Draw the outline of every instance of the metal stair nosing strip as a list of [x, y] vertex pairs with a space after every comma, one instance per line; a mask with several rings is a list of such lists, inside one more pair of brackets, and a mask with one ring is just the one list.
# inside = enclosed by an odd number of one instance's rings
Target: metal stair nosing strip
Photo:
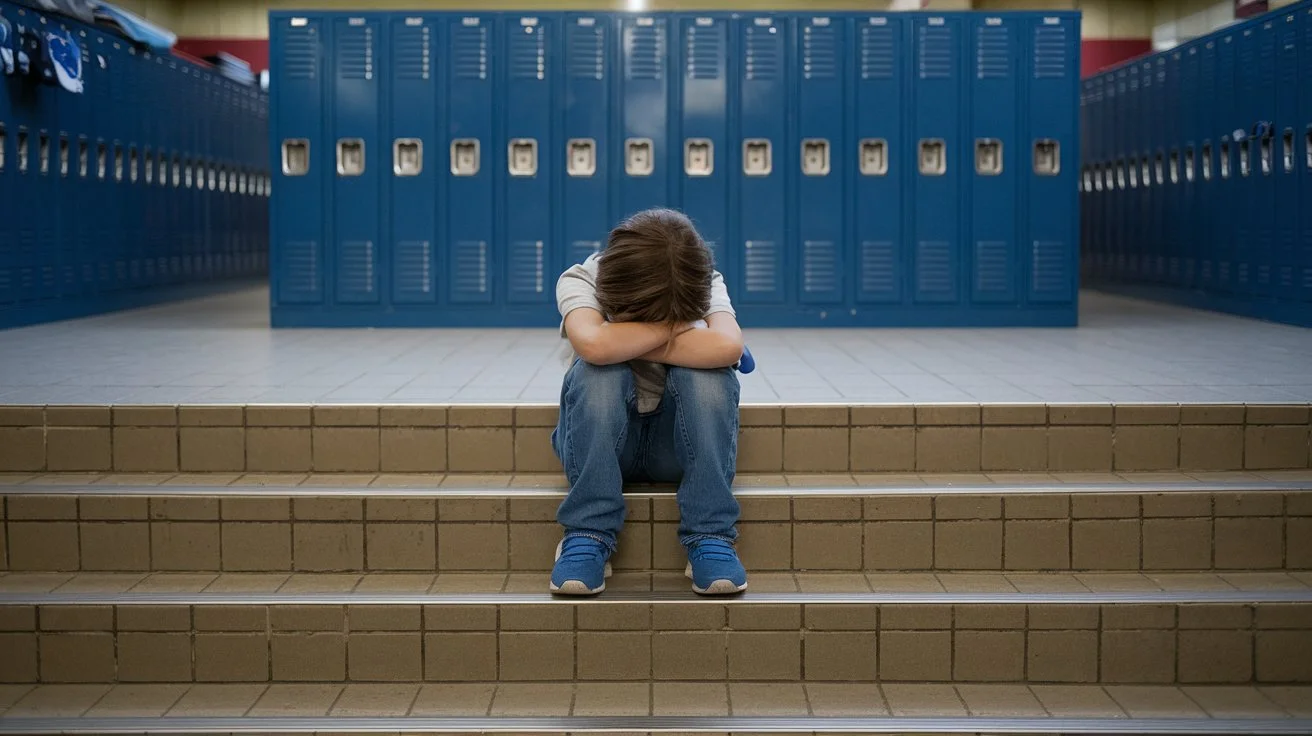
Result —
[[184, 734], [315, 733], [634, 733], [852, 733], [1137, 734], [1312, 734], [1312, 719], [1098, 718], [900, 717], [851, 718], [805, 717], [691, 717], [684, 716], [580, 717], [467, 717], [455, 718], [393, 717], [228, 717], [0, 718], [0, 734], [132, 734], [155, 733]]

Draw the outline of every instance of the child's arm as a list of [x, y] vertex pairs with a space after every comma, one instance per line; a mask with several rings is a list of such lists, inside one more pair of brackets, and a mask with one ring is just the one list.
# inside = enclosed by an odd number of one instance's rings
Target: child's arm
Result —
[[707, 328], [683, 331], [667, 343], [659, 346], [640, 356], [644, 360], [675, 366], [698, 369], [713, 369], [729, 367], [737, 363], [743, 354], [743, 340], [741, 330], [734, 316], [727, 312], [717, 312], [707, 316]]
[[612, 323], [605, 321], [601, 313], [591, 308], [578, 308], [569, 312], [565, 319], [566, 334], [575, 351], [586, 362], [596, 365], [608, 365], [621, 363], [641, 357], [650, 352], [662, 350], [671, 337], [668, 325], [636, 322]]

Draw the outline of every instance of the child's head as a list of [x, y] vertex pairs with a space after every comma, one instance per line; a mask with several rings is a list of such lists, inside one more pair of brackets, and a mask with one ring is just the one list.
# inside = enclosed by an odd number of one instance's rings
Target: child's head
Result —
[[610, 233], [607, 248], [601, 253], [597, 281], [597, 298], [608, 318], [616, 322], [686, 323], [703, 319], [710, 308], [710, 291], [714, 267], [712, 254], [690, 220], [684, 214], [668, 209], [650, 209], [633, 215]]

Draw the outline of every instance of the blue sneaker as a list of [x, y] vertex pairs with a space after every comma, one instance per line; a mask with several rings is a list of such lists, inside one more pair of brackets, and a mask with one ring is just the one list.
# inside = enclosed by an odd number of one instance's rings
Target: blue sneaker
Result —
[[551, 592], [567, 595], [594, 595], [605, 590], [605, 580], [613, 573], [609, 560], [611, 553], [607, 546], [596, 540], [586, 536], [567, 536], [558, 544], [550, 586]]
[[739, 559], [732, 544], [724, 540], [713, 538], [704, 538], [693, 543], [688, 549], [689, 562], [684, 574], [693, 581], [692, 587], [696, 593], [704, 595], [729, 595], [747, 590], [747, 573]]

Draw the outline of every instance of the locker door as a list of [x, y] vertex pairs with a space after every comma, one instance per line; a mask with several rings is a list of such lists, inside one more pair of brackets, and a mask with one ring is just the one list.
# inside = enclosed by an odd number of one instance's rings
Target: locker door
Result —
[[618, 149], [610, 134], [611, 84], [615, 27], [604, 18], [593, 15], [569, 15], [564, 19], [565, 49], [564, 91], [560, 97], [563, 123], [562, 135], [549, 144], [554, 150], [564, 146], [562, 171], [558, 172], [561, 189], [561, 229], [566, 251], [554, 271], [583, 261], [602, 248], [612, 224], [609, 207], [612, 153]]
[[1080, 192], [1080, 223], [1081, 265], [1082, 273], [1105, 275], [1105, 266], [1101, 254], [1096, 254], [1091, 250], [1090, 227], [1090, 211], [1087, 184], [1090, 180], [1091, 143], [1090, 143], [1092, 122], [1090, 104], [1092, 80], [1086, 79], [1081, 81], [1080, 104], [1080, 129], [1081, 133], [1080, 148], [1081, 175]]
[[668, 29], [669, 16], [625, 16], [620, 21], [622, 43], [619, 51], [624, 72], [620, 83], [619, 135], [615, 174], [618, 182], [618, 216], [624, 217], [649, 207], [666, 206], [669, 202], [670, 164], [673, 160], [668, 137], [669, 69]]
[[1139, 178], [1139, 161], [1142, 149], [1141, 136], [1136, 126], [1118, 121], [1123, 120], [1138, 121], [1143, 102], [1137, 66], [1117, 70], [1119, 112], [1125, 116], [1112, 125], [1116, 135], [1116, 145], [1115, 156], [1119, 166], [1123, 165], [1125, 187], [1116, 193], [1117, 205], [1115, 219], [1115, 237], [1110, 245], [1113, 263], [1125, 264], [1125, 254], [1135, 252], [1141, 245], [1138, 229], [1138, 224], [1141, 211], [1138, 188]]
[[1248, 90], [1253, 93], [1249, 125], [1253, 174], [1250, 184], [1252, 210], [1248, 213], [1254, 225], [1256, 274], [1255, 293], [1263, 298], [1270, 298], [1278, 289], [1278, 254], [1276, 248], [1276, 218], [1277, 174], [1280, 134], [1275, 117], [1278, 111], [1276, 101], [1277, 58], [1276, 47], [1278, 36], [1275, 19], [1273, 19], [1260, 21], [1254, 28], [1257, 44], [1258, 68], [1255, 72], [1257, 84]]
[[[66, 153], [70, 136], [84, 123], [84, 95], [67, 93], [61, 90], [53, 97], [45, 142], [46, 152], [45, 169], [52, 203], [60, 203], [59, 210], [64, 210], [64, 202], [73, 208], [83, 207], [76, 180], [69, 181]], [[79, 247], [78, 221], [85, 218], [64, 215], [61, 211], [50, 219], [52, 252], [59, 252], [55, 292], [61, 298], [71, 298], [79, 294], [82, 253]], [[81, 47], [86, 43], [76, 28], [59, 23], [60, 33]], [[84, 85], [88, 77], [84, 68]]]
[[1300, 139], [1299, 158], [1295, 165], [1300, 177], [1299, 186], [1298, 261], [1301, 272], [1297, 282], [1301, 301], [1312, 303], [1312, 88], [1305, 81], [1312, 78], [1312, 6], [1299, 9], [1298, 25], [1299, 63], [1299, 106], [1295, 134]]
[[1025, 23], [1019, 15], [975, 15], [970, 18], [970, 42], [974, 50], [970, 89], [969, 135], [963, 164], [972, 167], [965, 175], [969, 183], [971, 300], [977, 303], [1012, 302], [1016, 297], [1016, 265], [1020, 242], [1017, 237], [1018, 211], [1024, 210], [1018, 187], [1017, 152], [1024, 145], [1018, 132], [1020, 104], [1018, 45], [1024, 35]]
[[912, 278], [914, 299], [919, 303], [957, 303], [960, 298], [960, 237], [961, 179], [963, 170], [970, 165], [970, 158], [962, 139], [964, 71], [962, 44], [964, 20], [962, 16], [918, 16], [913, 19], [915, 39], [916, 75], [914, 79], [912, 137], [908, 153], [916, 168], [914, 175], [914, 245]]
[[906, 201], [904, 185], [913, 169], [914, 157], [909, 155], [912, 145], [906, 136], [905, 97], [906, 22], [900, 15], [854, 18], [857, 75], [854, 81], [855, 109], [854, 151], [849, 147], [839, 155], [857, 157], [854, 197], [850, 203], [855, 228], [856, 258], [856, 301], [861, 304], [898, 303], [903, 300], [902, 275], [906, 269], [903, 220]]
[[1181, 86], [1181, 123], [1180, 128], [1182, 143], [1180, 154], [1180, 195], [1178, 201], [1179, 250], [1181, 259], [1181, 272], [1177, 285], [1194, 290], [1198, 283], [1199, 262], [1201, 237], [1197, 204], [1198, 176], [1197, 163], [1201, 142], [1199, 127], [1200, 109], [1198, 101], [1200, 80], [1200, 53], [1202, 42], [1194, 41], [1183, 50]]
[[1214, 291], [1218, 285], [1217, 241], [1215, 227], [1220, 216], [1215, 210], [1221, 200], [1216, 194], [1218, 188], [1217, 165], [1218, 146], [1221, 127], [1218, 123], [1217, 100], [1216, 38], [1208, 37], [1200, 47], [1198, 106], [1199, 167], [1195, 201], [1197, 209], [1197, 247], [1199, 251], [1198, 286], [1205, 291]]
[[787, 27], [783, 19], [764, 15], [735, 19], [738, 95], [737, 101], [738, 135], [730, 160], [739, 193], [733, 206], [737, 222], [737, 236], [741, 251], [736, 254], [742, 280], [737, 284], [736, 298], [747, 304], [783, 304], [787, 293], [787, 274], [785, 270], [786, 216], [786, 182], [790, 157], [785, 147], [787, 140], [787, 116], [779, 112], [788, 109], [785, 60]]
[[335, 17], [333, 22], [334, 86], [330, 139], [334, 164], [330, 204], [332, 216], [330, 231], [333, 237], [335, 284], [333, 298], [336, 303], [378, 304], [380, 299], [380, 273], [379, 242], [381, 231], [379, 186], [389, 157], [383, 149], [380, 133], [379, 102], [380, 58], [376, 52], [382, 29], [377, 17]]
[[1025, 144], [1029, 220], [1027, 230], [1029, 246], [1025, 264], [1028, 277], [1028, 297], [1031, 302], [1074, 303], [1078, 286], [1076, 202], [1075, 198], [1077, 174], [1074, 148], [1077, 134], [1075, 87], [1072, 81], [1078, 75], [1080, 31], [1078, 14], [1041, 15], [1034, 19], [1031, 35], [1028, 101], [1028, 134]]
[[738, 284], [740, 267], [733, 259], [733, 249], [724, 247], [727, 242], [729, 209], [728, 191], [729, 171], [729, 149], [733, 146], [728, 129], [728, 73], [729, 21], [724, 16], [680, 15], [677, 22], [681, 41], [676, 45], [682, 77], [678, 106], [679, 139], [671, 144], [679, 147], [676, 156], [681, 193], [681, 208], [694, 222], [703, 238], [714, 253], [718, 267], [729, 284]]
[[[324, 185], [332, 174], [332, 148], [323, 132], [325, 102], [323, 86], [324, 24], [321, 18], [275, 14], [271, 18], [271, 60], [273, 97], [271, 143], [276, 168], [271, 205], [271, 267], [274, 310], [281, 304], [322, 304], [325, 294], [325, 232]], [[174, 179], [182, 178], [180, 192], [186, 217], [182, 220], [195, 262], [197, 251], [192, 233], [191, 161], [194, 154], [194, 122], [181, 145]], [[189, 75], [182, 78], [184, 86], [194, 88], [194, 78]]]
[[1159, 280], [1171, 286], [1179, 286], [1181, 277], [1182, 223], [1181, 201], [1182, 183], [1181, 159], [1182, 155], [1182, 105], [1181, 94], [1183, 67], [1181, 50], [1177, 49], [1166, 55], [1167, 67], [1167, 82], [1164, 94], [1164, 149], [1166, 156], [1166, 168], [1164, 192], [1164, 266], [1159, 266]]
[[[0, 87], [4, 87], [0, 99], [0, 197], [0, 201], [17, 204], [17, 175], [15, 169], [16, 155], [15, 151], [16, 127], [15, 110], [12, 103], [19, 82], [12, 78], [0, 77]], [[0, 221], [0, 327], [7, 324], [8, 315], [16, 314], [21, 282], [18, 247], [18, 224], [15, 218], [7, 217]], [[16, 20], [15, 8], [5, 5], [0, 7], [0, 17], [12, 27]]]
[[[1275, 99], [1271, 148], [1274, 228], [1273, 241], [1275, 256], [1273, 267], [1274, 294], [1283, 300], [1297, 301], [1299, 297], [1298, 211], [1299, 199], [1298, 160], [1300, 63], [1298, 11], [1281, 13], [1273, 22], [1277, 57], [1273, 73], [1276, 78]], [[1312, 85], [1312, 79], [1300, 82], [1305, 86]]]
[[433, 16], [389, 15], [390, 35], [389, 91], [387, 95], [390, 132], [386, 151], [377, 152], [389, 162], [383, 173], [389, 184], [388, 194], [391, 301], [396, 304], [432, 304], [436, 302], [438, 266], [434, 249], [438, 201], [437, 182], [438, 172], [446, 158], [438, 132], [435, 75], [433, 54], [438, 45], [439, 29]]
[[1238, 141], [1234, 140], [1233, 131], [1242, 126], [1236, 76], [1237, 34], [1228, 31], [1219, 38], [1216, 54], [1217, 71], [1214, 100], [1217, 111], [1214, 127], [1218, 140], [1217, 196], [1213, 229], [1214, 250], [1217, 260], [1218, 286], [1225, 293], [1240, 293], [1240, 266], [1236, 243], [1243, 204], [1236, 199], [1242, 192], [1238, 185]]
[[845, 224], [848, 220], [844, 195], [852, 158], [841, 154], [846, 142], [846, 114], [838, 114], [849, 109], [846, 97], [847, 82], [841, 60], [847, 58], [845, 22], [841, 16], [798, 17], [792, 61], [798, 86], [797, 111], [798, 128], [792, 146], [799, 156], [800, 165], [795, 173], [797, 184], [797, 240], [790, 243], [789, 250], [800, 254], [800, 270], [796, 301], [802, 304], [840, 304], [845, 301], [846, 289], [844, 276], [847, 259]]
[[552, 182], [560, 160], [553, 129], [555, 86], [558, 75], [558, 26], [553, 18], [511, 15], [503, 19], [505, 67], [502, 90], [504, 163], [496, 174], [504, 184], [502, 233], [497, 259], [505, 264], [506, 301], [513, 304], [554, 304], [556, 249], [553, 236]]
[[496, 152], [501, 144], [494, 128], [494, 81], [492, 61], [500, 51], [493, 44], [495, 15], [449, 17], [448, 34], [447, 160], [445, 266], [447, 277], [446, 297], [453, 304], [492, 304], [494, 295], [493, 275], [497, 272], [492, 249], [494, 226], [493, 196], [496, 168], [505, 158]]
[[1237, 143], [1238, 152], [1235, 184], [1243, 210], [1236, 214], [1235, 249], [1238, 263], [1237, 278], [1237, 289], [1241, 294], [1252, 295], [1259, 292], [1259, 269], [1268, 259], [1268, 251], [1263, 248], [1259, 235], [1260, 220], [1265, 207], [1256, 199], [1262, 187], [1258, 183], [1261, 177], [1257, 162], [1259, 142], [1253, 137], [1254, 125], [1259, 120], [1262, 95], [1262, 71], [1259, 67], [1261, 39], [1258, 24], [1249, 22], [1237, 34], [1236, 96], [1238, 101], [1235, 131], [1244, 131]]

